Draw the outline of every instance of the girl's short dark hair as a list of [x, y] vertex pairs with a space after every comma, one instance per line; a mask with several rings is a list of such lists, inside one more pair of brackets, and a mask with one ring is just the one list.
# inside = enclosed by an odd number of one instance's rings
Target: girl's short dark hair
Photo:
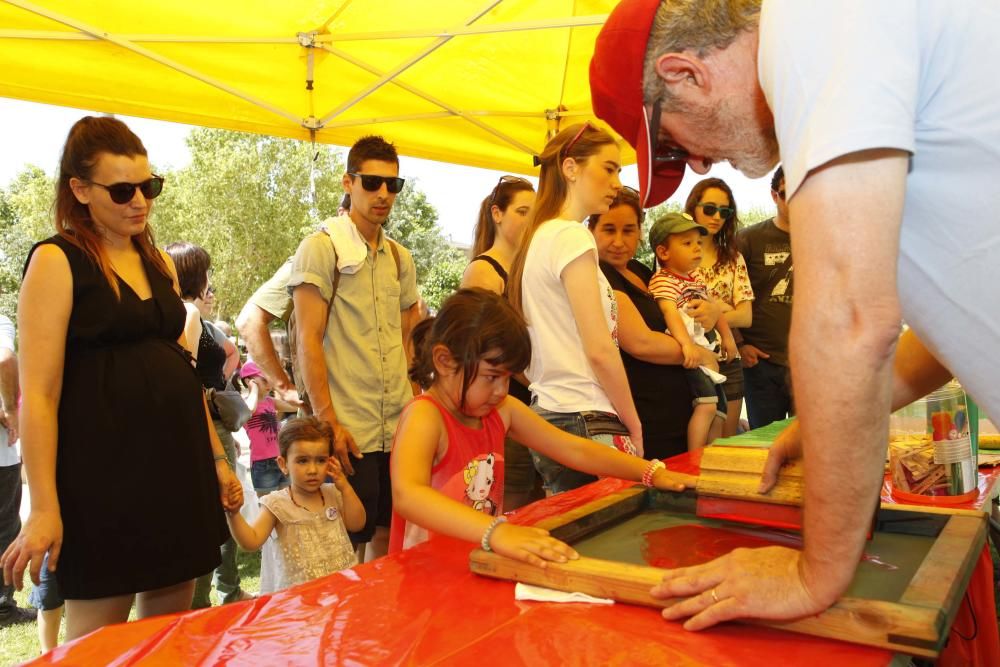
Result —
[[408, 375], [425, 390], [433, 384], [435, 372], [431, 351], [438, 344], [444, 345], [464, 371], [461, 399], [463, 406], [468, 387], [476, 378], [479, 362], [483, 360], [514, 373], [521, 373], [531, 360], [531, 343], [523, 318], [498, 294], [479, 288], [468, 288], [459, 290], [443, 303], [436, 317], [423, 320], [413, 330], [414, 357]]
[[176, 268], [181, 297], [185, 299], [193, 300], [203, 296], [208, 286], [207, 273], [211, 267], [210, 255], [202, 247], [186, 242], [176, 242], [166, 246], [165, 250], [173, 261]]
[[332, 427], [325, 421], [313, 416], [290, 418], [282, 428], [278, 436], [279, 452], [281, 456], [287, 460], [289, 451], [292, 444], [299, 441], [326, 441], [329, 446], [329, 455], [334, 455], [333, 441], [334, 437]]

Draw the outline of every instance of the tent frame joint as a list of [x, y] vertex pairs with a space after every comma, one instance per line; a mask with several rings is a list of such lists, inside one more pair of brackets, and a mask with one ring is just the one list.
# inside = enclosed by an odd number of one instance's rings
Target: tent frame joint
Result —
[[308, 116], [310, 117], [303, 118], [301, 123], [302, 127], [313, 132], [321, 129], [326, 125], [322, 121], [314, 116]]

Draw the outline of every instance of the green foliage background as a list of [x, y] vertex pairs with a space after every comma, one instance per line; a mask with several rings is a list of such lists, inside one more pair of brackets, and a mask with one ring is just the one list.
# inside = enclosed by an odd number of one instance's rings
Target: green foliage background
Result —
[[[323, 219], [336, 214], [342, 195], [343, 160], [338, 149], [299, 141], [212, 129], [195, 129], [187, 139], [192, 162], [182, 170], [158, 172], [167, 179], [163, 194], [157, 199], [150, 219], [159, 247], [175, 241], [187, 241], [203, 246], [212, 257], [212, 281], [217, 297], [217, 317], [232, 321], [254, 289], [265, 281], [294, 252], [300, 240]], [[54, 177], [29, 164], [0, 193], [0, 311], [14, 318], [22, 268], [31, 244], [54, 233], [53, 215]], [[433, 309], [458, 286], [465, 263], [464, 253], [449, 244], [437, 222], [438, 214], [412, 178], [398, 197], [386, 229], [391, 236], [412, 251], [416, 264], [418, 285], [426, 302]], [[311, 199], [311, 180], [315, 183], [316, 203]]]

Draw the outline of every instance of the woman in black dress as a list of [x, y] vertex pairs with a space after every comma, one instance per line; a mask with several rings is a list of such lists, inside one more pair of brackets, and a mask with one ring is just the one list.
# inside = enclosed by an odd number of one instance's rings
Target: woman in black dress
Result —
[[659, 307], [646, 288], [653, 271], [633, 258], [639, 244], [644, 214], [636, 192], [629, 188], [623, 188], [607, 213], [589, 217], [588, 225], [595, 238], [602, 271], [615, 291], [619, 316], [619, 346], [629, 384], [644, 433], [644, 456], [648, 459], [666, 458], [687, 451], [687, 428], [692, 410], [692, 397], [681, 365], [683, 358], [680, 346], [675, 339], [666, 334], [666, 324]]
[[228, 536], [222, 508], [237, 509], [242, 503], [242, 493], [211, 426], [200, 383], [180, 343], [185, 317], [171, 261], [156, 248], [147, 220], [152, 200], [161, 192], [163, 181], [151, 173], [143, 143], [118, 119], [85, 117], [71, 128], [61, 161], [56, 204], [57, 235], [36, 245], [29, 256], [19, 300], [23, 402], [21, 416], [23, 452], [31, 496], [31, 513], [17, 539], [3, 556], [4, 577], [19, 587], [27, 565], [35, 582], [46, 551], [66, 601], [67, 639], [79, 637], [107, 624], [126, 621], [134, 599], [139, 618], [188, 609], [195, 577], [219, 565], [219, 546]]

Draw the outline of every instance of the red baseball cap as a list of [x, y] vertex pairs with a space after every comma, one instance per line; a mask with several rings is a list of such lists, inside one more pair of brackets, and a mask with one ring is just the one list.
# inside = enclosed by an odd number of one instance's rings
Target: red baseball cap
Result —
[[678, 160], [656, 162], [652, 160], [650, 134], [659, 130], [650, 126], [650, 118], [643, 102], [643, 71], [647, 45], [651, 27], [661, 0], [622, 0], [611, 13], [597, 38], [590, 66], [590, 84], [593, 108], [597, 116], [607, 123], [636, 149], [639, 176], [641, 205], [645, 208], [661, 203], [674, 193], [683, 178], [686, 162]]

